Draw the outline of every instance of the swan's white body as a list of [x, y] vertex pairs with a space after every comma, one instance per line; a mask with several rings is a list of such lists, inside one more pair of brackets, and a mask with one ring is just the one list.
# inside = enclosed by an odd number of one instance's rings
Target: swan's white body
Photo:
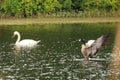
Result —
[[25, 39], [20, 41], [20, 33], [17, 31], [14, 32], [14, 36], [17, 35], [18, 37], [16, 42], [15, 43], [16, 46], [30, 48], [28, 47], [33, 47], [37, 45], [40, 41], [36, 41], [31, 39]]
[[40, 42], [38, 41], [27, 39], [24, 40], [20, 40], [22, 41], [15, 43], [15, 45], [18, 45], [22, 47], [34, 47], [35, 46]]

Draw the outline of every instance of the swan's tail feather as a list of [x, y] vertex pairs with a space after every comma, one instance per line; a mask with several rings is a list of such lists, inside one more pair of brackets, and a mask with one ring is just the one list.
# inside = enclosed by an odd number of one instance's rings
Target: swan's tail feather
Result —
[[38, 43], [42, 41], [38, 40], [37, 43]]

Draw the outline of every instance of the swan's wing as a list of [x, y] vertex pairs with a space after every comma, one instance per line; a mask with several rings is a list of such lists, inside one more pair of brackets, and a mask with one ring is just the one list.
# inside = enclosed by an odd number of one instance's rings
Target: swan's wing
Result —
[[20, 46], [24, 46], [31, 47], [32, 46], [37, 45], [38, 42], [34, 40], [30, 39], [24, 39], [26, 40], [21, 40], [19, 43]]

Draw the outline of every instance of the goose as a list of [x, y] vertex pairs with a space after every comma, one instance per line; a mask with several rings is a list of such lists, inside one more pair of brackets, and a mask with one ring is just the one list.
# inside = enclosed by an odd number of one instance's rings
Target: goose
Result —
[[36, 41], [31, 39], [25, 39], [20, 41], [20, 39], [21, 37], [19, 32], [18, 31], [14, 31], [13, 36], [13, 37], [16, 36], [18, 37], [15, 43], [15, 46], [23, 47], [30, 48], [36, 46], [40, 41], [41, 40]]
[[84, 39], [80, 39], [79, 41], [83, 43], [81, 49], [81, 51], [85, 59], [85, 60], [89, 60], [89, 58], [91, 58], [99, 51], [101, 47], [105, 45], [108, 40], [110, 36], [110, 34], [106, 34], [108, 35], [103, 35], [98, 38], [95, 40], [90, 40], [86, 43]]

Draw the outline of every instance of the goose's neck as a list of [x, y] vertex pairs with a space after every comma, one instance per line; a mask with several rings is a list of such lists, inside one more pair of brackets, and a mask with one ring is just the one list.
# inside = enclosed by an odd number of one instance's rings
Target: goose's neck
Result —
[[81, 42], [85, 45], [86, 45], [85, 39], [84, 41], [82, 38]]
[[16, 43], [15, 44], [19, 43], [20, 39], [20, 34], [18, 32], [17, 37], [18, 37]]

